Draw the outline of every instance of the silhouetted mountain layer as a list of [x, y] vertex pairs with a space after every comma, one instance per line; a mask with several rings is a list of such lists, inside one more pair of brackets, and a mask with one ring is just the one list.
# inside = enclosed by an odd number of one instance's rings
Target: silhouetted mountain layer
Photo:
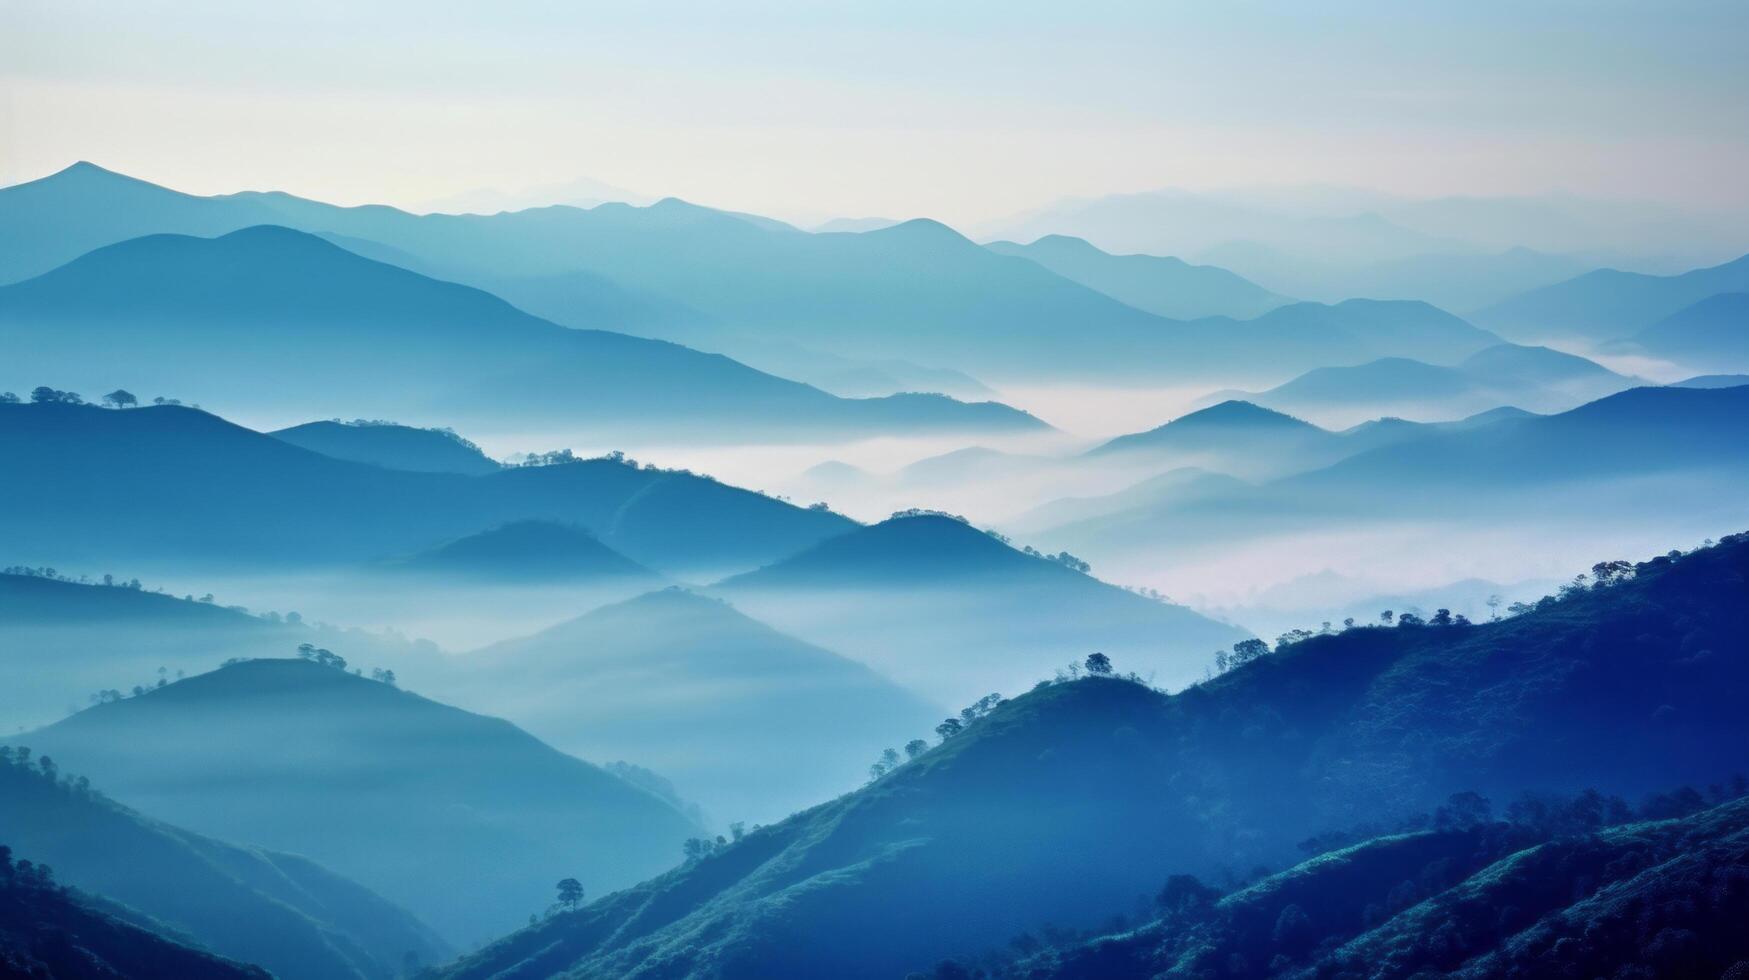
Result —
[[1389, 980], [1436, 975], [1469, 978], [1516, 976], [1638, 976], [1656, 978], [1729, 976], [1749, 963], [1749, 940], [1739, 925], [1749, 912], [1749, 803], [1739, 800], [1684, 818], [1624, 825], [1524, 847], [1520, 835], [1504, 824], [1385, 837], [1313, 859], [1201, 908], [1192, 907], [1146, 927], [1037, 956], [1013, 973], [1036, 980], [1132, 980], [1205, 976], [1313, 978], [1337, 976]]
[[1668, 277], [1602, 269], [1513, 297], [1474, 314], [1479, 322], [1514, 339], [1572, 336], [1597, 341], [1621, 340], [1690, 306], [1717, 294], [1749, 291], [1749, 254], [1727, 263]]
[[100, 908], [104, 903], [54, 885], [25, 879], [11, 867], [11, 854], [0, 867], [0, 975], [23, 980], [111, 980], [118, 977], [176, 977], [191, 980], [269, 980], [264, 970], [223, 959], [165, 936], [141, 922], [125, 921], [126, 910]]
[[508, 469], [476, 477], [394, 470], [328, 458], [187, 407], [157, 407], [118, 411], [79, 405], [0, 405], [0, 455], [39, 461], [32, 480], [0, 482], [0, 533], [17, 559], [66, 567], [74, 559], [112, 561], [128, 555], [221, 561], [252, 567], [291, 562], [337, 565], [413, 554], [515, 520], [544, 520], [578, 524], [638, 563], [668, 572], [740, 570], [764, 564], [855, 526], [840, 515], [803, 509], [705, 478], [605, 459]]
[[1134, 307], [1174, 320], [1190, 320], [1211, 316], [1227, 316], [1246, 320], [1291, 302], [1221, 267], [1191, 265], [1178, 258], [1144, 255], [1112, 255], [1079, 238], [1049, 234], [1027, 245], [1010, 242], [993, 242], [984, 247], [1001, 254], [1027, 258], [1056, 273]]
[[521, 723], [553, 745], [590, 758], [634, 760], [659, 771], [719, 820], [771, 820], [858, 785], [883, 748], [899, 745], [938, 722], [942, 710], [860, 664], [778, 632], [739, 613], [725, 602], [670, 588], [598, 610], [525, 638], [504, 642], [470, 654], [459, 662], [473, 700]]
[[282, 441], [335, 458], [403, 470], [479, 475], [497, 471], [501, 465], [486, 456], [478, 447], [446, 431], [379, 423], [346, 423], [335, 421], [317, 421], [267, 433]]
[[1689, 367], [1721, 372], [1749, 370], [1749, 292], [1735, 292], [1717, 295], [1685, 308], [1636, 333], [1619, 344], [1617, 349], [1646, 355]]
[[[450, 967], [447, 977], [891, 977], [926, 968], [945, 956], [972, 955], [1046, 923], [1085, 927], [1157, 890], [1169, 875], [1297, 860], [1295, 842], [1329, 829], [1426, 812], [1461, 790], [1509, 801], [1523, 791], [1637, 794], [1683, 782], [1706, 785], [1744, 766], [1749, 723], [1736, 704], [1749, 667], [1736, 653], [1748, 624], [1749, 537], [1738, 536], [1706, 551], [1640, 564], [1626, 581], [1590, 589], [1497, 624], [1363, 628], [1293, 644], [1172, 697], [1120, 679], [1100, 677], [1043, 685], [1000, 706], [870, 786], [767, 828], [644, 884], [500, 940]], [[1561, 880], [1534, 872], [1518, 878], [1529, 888]], [[1270, 889], [1298, 886], [1303, 874], [1265, 880]], [[1559, 886], [1558, 908], [1573, 901], [1573, 891]], [[1650, 852], [1632, 859], [1662, 869]], [[1624, 863], [1609, 877], [1631, 882]], [[1741, 809], [1723, 812], [1740, 827]]]
[[1351, 419], [1390, 416], [1461, 418], [1507, 404], [1536, 412], [1562, 411], [1633, 386], [1636, 382], [1587, 359], [1541, 347], [1500, 345], [1477, 352], [1452, 366], [1440, 366], [1403, 358], [1388, 358], [1350, 367], [1321, 367], [1264, 392], [1222, 392], [1205, 399], [1211, 403], [1230, 397], [1289, 413]]
[[69, 777], [58, 782], [34, 766], [15, 765], [10, 758], [0, 768], [0, 832], [15, 851], [52, 867], [59, 881], [126, 906], [224, 956], [263, 966], [285, 980], [393, 980], [409, 962], [432, 964], [450, 956], [450, 948], [411, 915], [368, 890], [298, 856], [223, 843], [151, 819], [115, 803]]
[[614, 551], [581, 527], [548, 521], [528, 520], [515, 522], [452, 541], [430, 551], [391, 564], [394, 570], [469, 579], [508, 582], [621, 579], [657, 581], [657, 574]]
[[[108, 245], [34, 279], [0, 288], [0, 353], [17, 383], [104, 387], [117, 382], [178, 397], [279, 411], [321, 411], [340, 404], [361, 413], [518, 425], [534, 420], [618, 436], [647, 428], [698, 437], [731, 428], [778, 437], [871, 431], [1043, 429], [1038, 419], [994, 403], [967, 405], [945, 398], [843, 399], [678, 345], [595, 330], [571, 330], [527, 314], [490, 294], [361, 257], [312, 235], [275, 226], [255, 226], [210, 239], [161, 234]], [[297, 365], [320, 374], [321, 385], [297, 384]]]
[[727, 580], [714, 587], [756, 617], [853, 657], [938, 700], [952, 702], [977, 696], [991, 687], [1021, 683], [1100, 649], [1168, 685], [1183, 684], [1201, 673], [1209, 650], [1240, 640], [1245, 632], [1177, 605], [1131, 593], [1046, 557], [1027, 554], [956, 519], [939, 516], [899, 517], [831, 539], [772, 565]]
[[0, 686], [0, 723], [13, 730], [49, 723], [79, 710], [102, 691], [125, 692], [183, 674], [203, 672], [232, 657], [287, 656], [302, 642], [337, 649], [364, 666], [402, 666], [414, 653], [413, 645], [396, 637], [308, 624], [295, 615], [289, 620], [276, 614], [257, 615], [187, 596], [172, 596], [122, 583], [109, 586], [46, 578], [39, 574], [0, 574], [0, 668], [6, 671], [9, 683]]
[[458, 710], [334, 667], [298, 660], [250, 660], [87, 711], [19, 738], [133, 807], [199, 832], [306, 855], [406, 906], [458, 945], [508, 927], [549, 903], [556, 877], [575, 876], [599, 892], [634, 882], [671, 864], [696, 826], [672, 806], [600, 769], [555, 750], [506, 722]]
[[[18, 250], [0, 254], [0, 280], [37, 274], [99, 247], [153, 233], [216, 235], [267, 223], [328, 235], [355, 252], [484, 289], [567, 327], [634, 331], [733, 354], [783, 343], [864, 360], [913, 359], [990, 376], [1170, 378], [1219, 370], [1234, 381], [1274, 380], [1322, 365], [1393, 356], [1449, 361], [1499, 340], [1425, 304], [1355, 301], [1327, 307], [1303, 303], [1255, 321], [1206, 320], [1180, 323], [1144, 312], [1025, 260], [988, 251], [936, 222], [916, 220], [858, 234], [809, 234], [788, 226], [666, 199], [645, 209], [612, 203], [589, 209], [553, 207], [487, 216], [414, 215], [384, 207], [340, 208], [276, 193], [196, 198], [81, 164], [52, 177], [0, 191], [0, 223], [16, 231]], [[474, 397], [502, 415], [517, 409], [587, 419], [577, 399], [632, 416], [626, 403], [656, 403], [620, 386], [641, 374], [578, 369], [574, 353], [550, 369], [480, 370]], [[877, 404], [852, 409], [793, 413], [792, 426], [868, 425], [885, 411]], [[709, 419], [700, 402], [722, 387], [675, 381], [676, 397], [663, 410]], [[992, 407], [942, 425], [1023, 426], [1026, 421]], [[767, 406], [766, 423], [780, 426], [785, 412]], [[451, 403], [442, 419], [462, 417]], [[601, 342], [572, 338], [573, 348]]]

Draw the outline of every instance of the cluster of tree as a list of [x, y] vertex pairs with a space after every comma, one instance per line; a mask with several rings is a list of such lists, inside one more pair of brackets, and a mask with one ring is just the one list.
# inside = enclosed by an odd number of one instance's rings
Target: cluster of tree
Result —
[[32, 750], [25, 746], [12, 746], [0, 745], [0, 766], [6, 766], [11, 773], [35, 777], [69, 792], [85, 795], [93, 794], [87, 777], [64, 775], [51, 757], [45, 755], [32, 760]]
[[14, 860], [10, 846], [0, 844], [0, 890], [41, 891], [59, 890], [54, 880], [52, 869], [47, 865], [34, 863], [28, 860]]
[[1216, 670], [1219, 674], [1243, 666], [1270, 653], [1267, 643], [1259, 639], [1251, 638], [1233, 643], [1231, 651], [1216, 651], [1214, 658]]
[[[906, 518], [923, 517], [934, 517], [950, 519], [969, 526], [971, 522], [964, 516], [940, 510], [914, 507], [892, 512], [890, 519], [894, 520]], [[1006, 538], [1001, 539], [1007, 544]]]
[[298, 645], [296, 649], [299, 659], [307, 660], [322, 666], [332, 667], [343, 671], [347, 669], [347, 661], [342, 657], [325, 648], [319, 648], [307, 642]]
[[[138, 697], [149, 691], [165, 687], [171, 682], [168, 668], [161, 666], [157, 669], [157, 675], [154, 682], [144, 685], [134, 685], [126, 695], [120, 689], [105, 689], [94, 692], [87, 697], [90, 704], [105, 704], [119, 701], [129, 697]], [[181, 680], [185, 676], [183, 670], [176, 670], [174, 680]]]
[[[942, 744], [960, 734], [973, 724], [1003, 704], [1005, 699], [999, 693], [990, 693], [980, 698], [960, 711], [957, 717], [949, 717], [935, 727], [934, 731]], [[902, 757], [899, 750], [887, 747], [870, 767], [869, 776], [871, 782], [879, 779], [908, 762], [916, 759], [927, 753], [931, 747], [927, 739], [915, 738], [904, 744]], [[1094, 655], [1103, 658], [1103, 654]]]
[[1065, 551], [1060, 551], [1055, 554], [1042, 552], [1029, 546], [1025, 546], [1021, 550], [1025, 554], [1061, 565], [1074, 571], [1084, 574], [1091, 574], [1091, 564]]
[[[685, 863], [693, 863], [717, 853], [742, 841], [750, 831], [744, 822], [737, 821], [729, 824], [729, 836], [717, 835], [713, 837], [697, 837], [685, 839], [682, 846], [683, 856]], [[756, 831], [760, 828], [756, 824], [751, 830]]]

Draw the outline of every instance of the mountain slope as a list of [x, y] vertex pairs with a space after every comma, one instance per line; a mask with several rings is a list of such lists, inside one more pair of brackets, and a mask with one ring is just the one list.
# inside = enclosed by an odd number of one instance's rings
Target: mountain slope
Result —
[[603, 608], [524, 638], [502, 642], [461, 659], [473, 699], [517, 721], [555, 746], [590, 758], [631, 759], [654, 768], [721, 820], [771, 820], [857, 785], [883, 748], [899, 745], [939, 721], [941, 710], [862, 665], [777, 632], [718, 601], [675, 588]]
[[1596, 341], [1619, 340], [1714, 295], [1749, 290], [1749, 254], [1733, 261], [1672, 276], [1661, 276], [1602, 269], [1513, 297], [1476, 313], [1477, 321], [1515, 339], [1571, 336]]
[[411, 915], [367, 890], [301, 857], [224, 843], [146, 818], [69, 779], [59, 783], [35, 766], [19, 766], [10, 757], [0, 767], [0, 818], [8, 845], [53, 868], [62, 882], [134, 909], [222, 955], [263, 966], [285, 980], [386, 979], [399, 976], [407, 962], [439, 963], [451, 950]]
[[[320, 411], [340, 403], [362, 413], [505, 423], [528, 419], [584, 425], [603, 435], [676, 426], [695, 436], [729, 428], [792, 434], [941, 428], [1041, 429], [1037, 419], [999, 405], [966, 406], [946, 400], [844, 399], [756, 371], [725, 358], [666, 343], [593, 330], [569, 330], [524, 313], [488, 293], [365, 259], [312, 235], [274, 226], [255, 226], [212, 239], [157, 235], [106, 246], [40, 277], [0, 288], [0, 352], [18, 385], [49, 377], [72, 388], [126, 381], [135, 387], [277, 411]], [[288, 365], [320, 365], [321, 388], [286, 383]], [[395, 385], [383, 384], [384, 367], [393, 368]]]
[[984, 247], [1003, 255], [1027, 258], [1056, 273], [1134, 307], [1174, 320], [1190, 320], [1211, 316], [1226, 316], [1248, 320], [1292, 301], [1219, 267], [1191, 265], [1178, 258], [1143, 255], [1110, 255], [1082, 239], [1059, 235], [1048, 235], [1027, 245], [1010, 242], [992, 242]]
[[479, 475], [496, 471], [500, 466], [474, 445], [447, 431], [416, 428], [385, 423], [344, 423], [336, 421], [318, 421], [269, 432], [273, 438], [338, 459], [418, 472], [438, 472]]
[[1716, 295], [1684, 308], [1640, 331], [1622, 342], [1621, 348], [1701, 370], [1720, 373], [1749, 370], [1749, 291]]
[[0, 527], [16, 559], [66, 566], [75, 559], [110, 561], [132, 555], [266, 565], [279, 563], [344, 564], [413, 553], [511, 521], [535, 519], [578, 524], [636, 562], [665, 571], [737, 571], [772, 561], [855, 525], [839, 515], [802, 509], [702, 477], [603, 459], [507, 469], [477, 477], [400, 471], [337, 460], [296, 447], [196, 410], [169, 406], [113, 411], [83, 405], [0, 405], [0, 450], [10, 458], [40, 460], [32, 480], [0, 482]]
[[505, 938], [452, 966], [446, 976], [707, 977], [888, 977], [926, 968], [946, 956], [975, 954], [1046, 923], [1084, 927], [1158, 889], [1168, 875], [1283, 862], [1297, 852], [1293, 842], [1364, 819], [1386, 821], [1430, 810], [1463, 789], [1506, 800], [1524, 790], [1637, 794], [1680, 782], [1716, 782], [1744, 764], [1749, 724], [1734, 703], [1749, 668], [1733, 645], [1749, 624], [1743, 589], [1749, 570], [1749, 537], [1738, 536], [1710, 550], [1642, 564], [1630, 580], [1582, 592], [1511, 620], [1486, 625], [1365, 628], [1300, 642], [1170, 698], [1126, 680], [1098, 677], [1041, 686], [998, 707], [927, 753], [864, 789], [810, 810], [644, 884]]
[[901, 516], [827, 540], [790, 558], [722, 582], [714, 588], [758, 618], [853, 657], [938, 700], [953, 703], [974, 698], [991, 687], [1022, 683], [1099, 649], [1170, 685], [1183, 684], [1201, 672], [1208, 650], [1242, 639], [1243, 631], [1172, 604], [1125, 591], [1058, 562], [1018, 550], [949, 516]]
[[0, 846], [0, 976], [23, 978], [56, 978], [60, 980], [106, 980], [117, 977], [176, 977], [188, 980], [266, 980], [270, 976], [261, 969], [222, 959], [98, 908], [105, 904], [37, 879], [34, 864], [23, 858], [16, 869], [9, 851]]
[[25, 737], [32, 746], [113, 793], [118, 800], [195, 831], [307, 855], [406, 906], [458, 945], [511, 925], [549, 902], [554, 876], [575, 875], [599, 891], [635, 881], [668, 865], [695, 827], [672, 806], [589, 764], [558, 752], [504, 721], [468, 713], [334, 668], [300, 660], [253, 660], [238, 663], [119, 702], [99, 705]]

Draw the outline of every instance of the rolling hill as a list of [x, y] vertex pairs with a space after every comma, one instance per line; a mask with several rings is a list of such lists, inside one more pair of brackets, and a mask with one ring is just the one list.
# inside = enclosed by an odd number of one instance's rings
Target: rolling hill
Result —
[[53, 867], [59, 882], [118, 903], [220, 955], [263, 966], [285, 980], [389, 980], [400, 976], [408, 963], [436, 964], [453, 951], [411, 915], [373, 893], [299, 856], [223, 843], [151, 819], [117, 804], [69, 777], [58, 781], [35, 765], [18, 765], [10, 754], [0, 769], [0, 819], [6, 841], [16, 852]]
[[[1523, 792], [1632, 794], [1725, 778], [1745, 764], [1746, 721], [1734, 702], [1749, 666], [1736, 652], [1749, 616], [1741, 591], [1749, 568], [1749, 537], [1739, 535], [1709, 550], [1640, 564], [1624, 581], [1584, 590], [1497, 624], [1361, 628], [1292, 644], [1173, 697], [1111, 676], [1058, 681], [1005, 702], [870, 786], [709, 852], [656, 879], [504, 938], [450, 966], [444, 976], [707, 977], [896, 977], [954, 955], [973, 955], [1047, 924], [1085, 929], [1157, 891], [1169, 875], [1298, 862], [1296, 843], [1314, 834], [1428, 812], [1461, 791], [1509, 801]], [[1636, 842], [1623, 842], [1641, 866], [1662, 867]], [[1291, 873], [1264, 883], [1277, 892], [1304, 879]], [[1610, 877], [1630, 881], [1631, 867], [1620, 863]], [[1742, 807], [1719, 813], [1740, 828]], [[1740, 854], [1741, 834], [1718, 837]]]
[[697, 827], [671, 805], [588, 763], [558, 752], [507, 722], [462, 711], [328, 665], [302, 660], [248, 660], [113, 703], [102, 704], [19, 739], [103, 787], [119, 801], [191, 830], [309, 856], [409, 909], [458, 946], [511, 926], [550, 903], [553, 881], [570, 874], [599, 892], [629, 884], [669, 866]]
[[1010, 242], [993, 242], [984, 246], [994, 252], [1028, 259], [1056, 273], [1141, 310], [1174, 320], [1192, 320], [1210, 316], [1251, 319], [1292, 301], [1219, 267], [1191, 265], [1178, 258], [1147, 255], [1110, 255], [1082, 239], [1061, 235], [1047, 235], [1027, 245]]
[[257, 568], [279, 564], [342, 565], [412, 554], [512, 521], [545, 520], [581, 525], [630, 559], [664, 572], [740, 571], [770, 562], [856, 525], [834, 514], [807, 510], [687, 473], [654, 469], [607, 458], [501, 470], [478, 477], [393, 470], [321, 456], [194, 409], [168, 406], [118, 411], [64, 404], [0, 405], [0, 451], [12, 458], [38, 460], [32, 480], [0, 482], [0, 530], [14, 559], [66, 567], [75, 560], [114, 561], [137, 555], [160, 561], [219, 562]]
[[1518, 295], [1475, 313], [1476, 321], [1519, 341], [1573, 336], [1593, 342], [1621, 340], [1716, 294], [1749, 291], [1749, 254], [1733, 261], [1672, 276], [1661, 276], [1602, 269]]
[[[760, 432], [777, 439], [877, 431], [1038, 431], [1047, 427], [1027, 414], [993, 403], [966, 405], [944, 397], [845, 399], [677, 345], [595, 330], [571, 330], [527, 314], [490, 294], [361, 257], [315, 236], [276, 226], [254, 226], [211, 239], [159, 234], [106, 246], [36, 278], [0, 288], [0, 354], [12, 383], [27, 387], [48, 379], [71, 388], [100, 389], [114, 383], [263, 411], [316, 413], [341, 403], [357, 413], [471, 422], [502, 426], [538, 421], [620, 438], [647, 429], [700, 438], [733, 429], [743, 439]], [[321, 374], [321, 386], [291, 384], [287, 371], [300, 364]]]
[[634, 760], [657, 770], [719, 820], [769, 821], [858, 785], [883, 748], [900, 745], [939, 720], [942, 710], [862, 665], [778, 632], [719, 601], [679, 589], [666, 589], [603, 608], [527, 637], [496, 644], [461, 658], [459, 683], [468, 689], [472, 700], [520, 723], [552, 745], [589, 758]]
[[389, 567], [396, 571], [480, 581], [514, 582], [582, 580], [618, 580], [656, 584], [659, 575], [614, 551], [589, 532], [577, 526], [548, 521], [524, 519], [451, 541], [431, 550], [393, 563]]
[[1201, 673], [1209, 650], [1243, 639], [1243, 631], [1176, 605], [1123, 590], [1052, 559], [1023, 552], [950, 516], [902, 516], [830, 539], [786, 559], [724, 581], [713, 588], [755, 617], [856, 659], [939, 701], [956, 704], [976, 697], [991, 687], [1019, 684], [1100, 649], [1169, 685], [1181, 685]]
[[362, 422], [318, 421], [269, 432], [275, 439], [334, 458], [402, 470], [480, 475], [497, 471], [501, 465], [487, 456], [477, 446], [446, 430], [416, 428], [388, 423]]

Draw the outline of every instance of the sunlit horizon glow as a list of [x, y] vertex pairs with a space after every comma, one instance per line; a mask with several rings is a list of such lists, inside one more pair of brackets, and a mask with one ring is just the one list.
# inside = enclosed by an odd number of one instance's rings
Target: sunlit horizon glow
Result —
[[775, 1], [730, 13], [690, 2], [571, 10], [530, 2], [430, 10], [410, 4], [231, 5], [203, 1], [178, 5], [15, 2], [0, 17], [0, 184], [34, 179], [82, 159], [196, 194], [272, 188], [342, 204], [385, 203], [414, 208], [489, 189], [514, 197], [587, 178], [649, 198], [671, 196], [808, 223], [839, 217], [928, 215], [965, 228], [1064, 199], [1175, 188], [1346, 186], [1413, 197], [1565, 194], [1661, 202], [1697, 211], [1749, 207], [1749, 120], [1737, 105], [1749, 75], [1736, 47], [1749, 25], [1749, 9], [1735, 3], [1466, 5], [1449, 9], [1376, 3], [1218, 5], [893, 4], [849, 13]]

